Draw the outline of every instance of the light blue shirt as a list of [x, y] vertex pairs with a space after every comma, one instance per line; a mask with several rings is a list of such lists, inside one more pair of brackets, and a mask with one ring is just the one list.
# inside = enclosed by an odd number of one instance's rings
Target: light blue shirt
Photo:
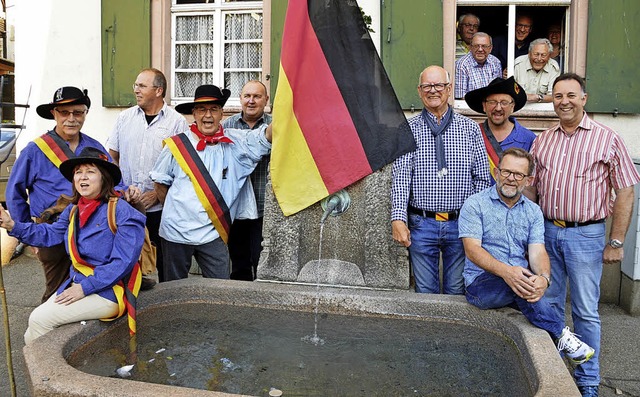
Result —
[[[165, 146], [149, 176], [155, 182], [170, 186], [165, 199], [159, 234], [163, 238], [174, 243], [202, 245], [217, 239], [219, 235], [195, 192], [194, 186], [175, 159], [169, 149]], [[242, 203], [247, 200], [238, 200], [242, 187], [260, 159], [270, 152], [271, 146], [264, 136], [267, 124], [257, 129], [249, 131], [225, 129], [225, 134], [233, 140], [234, 144], [222, 143], [214, 145], [207, 145], [204, 150], [197, 152], [221, 193], [230, 211], [232, 221], [243, 211], [257, 211], [254, 199], [252, 209], [242, 208]], [[185, 131], [194, 149], [199, 141], [191, 131]]]
[[[473, 238], [481, 241], [481, 246], [496, 259], [512, 266], [520, 266], [525, 268], [529, 266], [525, 255], [528, 251], [528, 244], [544, 244], [544, 220], [540, 207], [528, 199], [523, 195], [513, 207], [509, 208], [499, 197], [496, 186], [492, 186], [468, 198], [461, 209], [458, 224], [460, 238]], [[463, 275], [466, 287], [485, 271], [465, 257], [465, 264]]]

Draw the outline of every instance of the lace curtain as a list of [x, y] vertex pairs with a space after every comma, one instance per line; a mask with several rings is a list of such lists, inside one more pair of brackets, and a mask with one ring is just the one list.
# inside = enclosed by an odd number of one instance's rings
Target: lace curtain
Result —
[[[260, 70], [262, 66], [262, 15], [257, 13], [230, 13], [225, 15], [224, 74], [224, 85], [231, 90], [231, 95], [235, 97], [240, 95], [241, 89], [245, 82], [252, 79], [260, 79]], [[259, 69], [252, 71], [243, 71], [238, 69]]]
[[[216, 26], [214, 26], [214, 15], [182, 15], [176, 17], [175, 48], [175, 97], [191, 97], [196, 87], [202, 84], [221, 84], [213, 78], [220, 75], [216, 68], [222, 68], [224, 82], [221, 83], [232, 91], [232, 97], [238, 97], [242, 86], [247, 80], [260, 78], [262, 63], [262, 14], [257, 12], [251, 13], [240, 13], [228, 12], [223, 15], [224, 21], [223, 50], [216, 48], [214, 37]], [[222, 56], [223, 60], [215, 58]]]

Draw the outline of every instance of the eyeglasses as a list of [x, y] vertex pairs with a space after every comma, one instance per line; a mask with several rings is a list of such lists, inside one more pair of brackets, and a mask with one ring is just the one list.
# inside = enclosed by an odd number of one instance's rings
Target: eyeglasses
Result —
[[193, 109], [196, 114], [201, 115], [205, 115], [210, 112], [212, 115], [221, 110], [221, 108], [219, 107], [212, 107], [208, 108], [202, 107], [196, 107]]
[[132, 86], [133, 90], [134, 90], [138, 89], [143, 90], [150, 87], [155, 88], [161, 88], [158, 86], [154, 86], [156, 85], [150, 86], [146, 86], [148, 85], [134, 83]]
[[84, 116], [87, 112], [87, 110], [77, 110], [71, 111], [63, 110], [59, 110], [55, 107], [54, 109], [58, 114], [64, 118], [66, 118], [72, 115], [76, 118], [79, 118]]
[[517, 181], [522, 181], [525, 177], [529, 176], [522, 173], [498, 168], [500, 175], [504, 178], [509, 178], [513, 174], [513, 178]]
[[499, 104], [504, 108], [514, 103], [514, 101], [510, 101], [504, 100], [500, 101], [492, 100], [486, 100], [485, 102], [488, 106], [492, 107], [496, 107]]
[[450, 83], [436, 83], [434, 84], [420, 84], [419, 87], [423, 92], [429, 92], [433, 89], [435, 89], [435, 91], [440, 92], [444, 90]]
[[516, 27], [516, 29], [520, 28], [524, 30], [530, 30], [532, 27], [532, 25], [522, 24], [518, 24], [517, 22]]
[[472, 29], [477, 30], [479, 28], [479, 24], [463, 23], [460, 25], [465, 28], [474, 28]]
[[475, 50], [481, 49], [488, 50], [492, 48], [492, 45], [474, 44], [470, 46], [472, 47], [471, 48]]

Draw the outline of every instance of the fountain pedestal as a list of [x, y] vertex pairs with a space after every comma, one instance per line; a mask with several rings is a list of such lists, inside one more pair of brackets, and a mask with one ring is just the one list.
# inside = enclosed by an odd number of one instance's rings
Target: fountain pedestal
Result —
[[265, 203], [263, 231], [263, 248], [258, 267], [257, 276], [259, 280], [378, 288], [387, 289], [409, 289], [409, 267], [407, 250], [392, 240], [390, 219], [391, 205], [390, 199], [391, 179], [391, 164], [345, 189], [351, 199], [349, 209], [338, 216], [329, 216], [324, 223], [321, 245], [320, 221], [323, 211], [319, 202], [289, 217], [284, 217], [268, 182]]

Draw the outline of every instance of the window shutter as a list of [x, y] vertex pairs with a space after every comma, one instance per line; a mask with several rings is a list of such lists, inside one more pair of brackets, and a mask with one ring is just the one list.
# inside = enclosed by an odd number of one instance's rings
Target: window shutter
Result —
[[150, 66], [151, 58], [150, 17], [150, 0], [102, 0], [101, 6], [102, 81], [102, 99], [104, 107], [126, 107], [134, 105], [136, 101], [131, 86], [140, 70]]
[[288, 2], [287, 0], [272, 0], [271, 3], [271, 47], [269, 80], [270, 78], [270, 101], [273, 105], [275, 98], [275, 92], [277, 85], [280, 63], [281, 43]]
[[586, 74], [588, 97], [586, 108], [588, 112], [609, 113], [640, 113], [640, 69], [637, 64], [638, 50], [640, 43], [640, 3], [636, 0], [622, 0], [612, 1], [590, 0], [588, 11], [588, 37]]
[[443, 9], [441, 0], [385, 0], [382, 7], [382, 21], [380, 28], [382, 42], [381, 57], [386, 70], [401, 105], [405, 109], [421, 109], [423, 106], [417, 92], [419, 75], [423, 69], [430, 65], [443, 65]]

